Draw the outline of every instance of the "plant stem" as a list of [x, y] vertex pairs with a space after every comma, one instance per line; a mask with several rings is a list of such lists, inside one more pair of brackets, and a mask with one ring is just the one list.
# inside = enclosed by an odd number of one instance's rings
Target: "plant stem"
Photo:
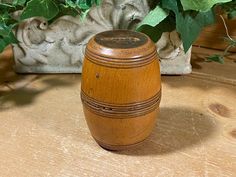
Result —
[[225, 21], [223, 16], [221, 15], [219, 15], [221, 18], [223, 22], [226, 32], [226, 33], [228, 37], [231, 41], [235, 41], [233, 39], [229, 34], [229, 32]]
[[225, 48], [224, 52], [222, 56], [226, 56], [229, 50], [230, 49], [234, 46], [230, 45], [228, 45], [226, 49]]

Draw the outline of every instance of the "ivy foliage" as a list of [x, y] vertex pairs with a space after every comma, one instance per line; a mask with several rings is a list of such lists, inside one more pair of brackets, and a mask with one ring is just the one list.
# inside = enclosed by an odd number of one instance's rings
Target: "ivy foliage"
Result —
[[[162, 32], [169, 32], [176, 29], [182, 39], [185, 52], [187, 52], [193, 43], [199, 35], [202, 29], [202, 28], [215, 22], [215, 16], [213, 10], [213, 6], [219, 3], [229, 3], [233, 0], [160, 0], [157, 6], [148, 14], [137, 28], [137, 30], [147, 34], [154, 42], [158, 41], [161, 36]], [[230, 8], [230, 5], [226, 6]]]
[[183, 5], [183, 9], [186, 10], [192, 10], [204, 12], [205, 11], [209, 11], [215, 4], [222, 3], [226, 3], [231, 1], [233, 0], [181, 0], [181, 4]]
[[221, 4], [221, 8], [225, 13], [226, 14], [227, 14], [228, 19], [232, 19], [236, 17], [236, 0], [234, 0], [232, 1], [227, 3]]
[[[23, 20], [29, 18], [38, 16], [46, 18], [48, 21], [52, 21], [57, 18], [63, 15], [73, 15], [71, 16], [81, 15], [83, 18], [90, 8], [94, 5], [99, 5], [101, 0], [0, 0], [0, 54], [7, 45], [16, 43], [18, 42], [14, 35], [12, 31], [15, 26]], [[19, 19], [14, 19], [12, 13], [18, 10], [22, 10], [22, 13]]]

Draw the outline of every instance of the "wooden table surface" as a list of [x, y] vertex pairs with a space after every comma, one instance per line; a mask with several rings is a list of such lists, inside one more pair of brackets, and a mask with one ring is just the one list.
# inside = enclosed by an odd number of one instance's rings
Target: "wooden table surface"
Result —
[[134, 177], [145, 176], [150, 177], [155, 176], [166, 177], [170, 176], [193, 177], [203, 176], [216, 177], [236, 177], [236, 67], [235, 56], [231, 56], [224, 65], [213, 63], [203, 62], [206, 54], [218, 52], [199, 48], [194, 48], [192, 57], [193, 73], [185, 76], [162, 76], [162, 82], [163, 94], [161, 104], [161, 115], [151, 136], [142, 144], [129, 150], [118, 152], [109, 152], [99, 147], [92, 138], [87, 127], [82, 110], [80, 98], [80, 82], [81, 78], [79, 74], [37, 75], [16, 75], [12, 70], [11, 50], [8, 50], [0, 56], [0, 176], [7, 177], [40, 177], [44, 176], [69, 177], [75, 176], [119, 177], [127, 176]]

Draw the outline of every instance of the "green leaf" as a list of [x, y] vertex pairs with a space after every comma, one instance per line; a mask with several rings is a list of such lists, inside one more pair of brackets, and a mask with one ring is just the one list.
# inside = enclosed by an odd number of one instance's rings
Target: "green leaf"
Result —
[[219, 4], [219, 5], [221, 9], [224, 13], [225, 14], [226, 14], [229, 19], [232, 19], [236, 17], [236, 0], [234, 0], [232, 1], [227, 3]]
[[79, 8], [85, 11], [91, 8], [94, 4], [99, 5], [100, 5], [100, 4], [102, 0], [76, 0], [76, 3]]
[[59, 7], [60, 11], [58, 15], [56, 16], [59, 17], [65, 15], [70, 15], [74, 17], [78, 15], [78, 11], [74, 8], [71, 7], [67, 5], [60, 4]]
[[13, 33], [10, 33], [8, 37], [3, 37], [5, 38], [0, 37], [0, 53], [10, 44], [17, 43], [18, 42]]
[[67, 7], [74, 8], [78, 7], [77, 6], [76, 3], [71, 0], [66, 0], [65, 2]]
[[[12, 37], [12, 34], [14, 36], [12, 32], [12, 30], [14, 26], [14, 24], [7, 26], [6, 24], [2, 23], [0, 23], [0, 37], [6, 38], [4, 37], [10, 37], [8, 36]], [[12, 38], [12, 41], [16, 42], [18, 41], [14, 38]]]
[[0, 36], [4, 37], [8, 35], [10, 31], [10, 30], [5, 24], [1, 23], [0, 24]]
[[102, 1], [103, 0], [95, 0], [95, 4], [98, 5], [100, 5]]
[[228, 19], [232, 19], [236, 17], [236, 9], [234, 10], [232, 10], [232, 11], [228, 13]]
[[2, 9], [7, 8], [13, 8], [14, 6], [10, 4], [2, 3], [0, 3], [0, 8], [4, 8]]
[[180, 13], [176, 15], [176, 30], [180, 33], [184, 48], [185, 52], [187, 52], [190, 47], [191, 47], [192, 43], [196, 40], [200, 33], [203, 27], [204, 27], [215, 22], [215, 18], [214, 14], [212, 10], [211, 10], [207, 12], [200, 12], [196, 14], [192, 14], [188, 13], [184, 14]]
[[215, 4], [221, 3], [224, 3], [232, 1], [233, 0], [181, 0], [182, 5], [185, 11], [186, 10], [190, 10], [203, 11], [201, 12], [205, 11], [209, 11]]
[[12, 30], [14, 26], [14, 24], [7, 26], [6, 24], [2, 23], [0, 23], [0, 36], [2, 37], [6, 37], [12, 33]]
[[[68, 15], [75, 16], [79, 14], [83, 17], [85, 17], [89, 10], [93, 5], [99, 5], [102, 0], [0, 0], [0, 53], [7, 45], [18, 42], [13, 33], [12, 29], [20, 22], [18, 21], [33, 17], [44, 17], [50, 22], [59, 17], [63, 15]], [[10, 14], [18, 10], [23, 10], [22, 15], [21, 13], [20, 19], [14, 19]]]
[[[0, 15], [0, 23], [5, 24], [9, 19], [10, 17], [8, 13], [6, 12]], [[0, 24], [0, 25], [1, 25], [2, 24]]]
[[212, 10], [206, 12], [186, 11], [187, 12], [182, 11], [182, 8], [180, 2], [176, 0], [163, 0], [161, 5], [165, 8], [170, 10], [174, 12], [176, 17], [176, 31], [180, 33], [184, 48], [184, 49], [186, 53], [192, 44], [196, 39], [200, 33], [203, 27], [204, 27], [215, 22], [215, 18], [214, 14]]
[[149, 25], [142, 25], [139, 29], [139, 31], [144, 33], [149, 36], [152, 40], [153, 42], [157, 42], [160, 38], [164, 31], [165, 32], [170, 32], [174, 30], [175, 28], [175, 26], [170, 16], [169, 16], [166, 18], [157, 25], [154, 27], [153, 27]]
[[224, 63], [224, 59], [223, 56], [215, 54], [216, 55], [214, 55], [207, 57], [207, 61], [212, 61], [217, 62], [223, 64]]
[[146, 25], [153, 27], [157, 26], [160, 22], [164, 20], [169, 14], [169, 11], [167, 10], [162, 9], [160, 6], [156, 6], [156, 8], [148, 13], [148, 14], [138, 26], [137, 29], [137, 31], [141, 31], [143, 26]]
[[13, 0], [13, 3], [11, 3], [15, 6], [20, 5], [18, 6], [22, 6], [25, 5], [26, 1], [27, 0]]
[[18, 42], [13, 33], [12, 32], [13, 25], [8, 26], [3, 23], [0, 23], [0, 54], [5, 48], [5, 47], [9, 45], [9, 44], [16, 43]]
[[21, 16], [21, 20], [22, 20], [33, 17], [37, 16], [47, 18], [45, 19], [49, 20], [53, 19], [59, 12], [59, 9], [56, 3], [52, 0], [32, 0], [28, 2], [26, 7]]
[[177, 0], [162, 0], [162, 7], [168, 9], [168, 10], [172, 10], [175, 14], [178, 13], [179, 13], [178, 5]]
[[89, 9], [92, 5], [91, 0], [77, 0], [76, 3], [80, 9], [85, 10]]
[[81, 19], [82, 21], [85, 20], [85, 19], [87, 15], [90, 10], [88, 9], [84, 11], [81, 13]]
[[236, 47], [236, 39], [231, 38], [227, 37], [223, 37], [224, 41], [228, 43], [230, 46], [235, 47]]

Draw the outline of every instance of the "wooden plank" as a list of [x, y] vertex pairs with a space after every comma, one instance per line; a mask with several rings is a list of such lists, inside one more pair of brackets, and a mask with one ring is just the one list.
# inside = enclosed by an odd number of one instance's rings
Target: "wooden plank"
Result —
[[[217, 49], [224, 50], [228, 45], [228, 44], [224, 39], [227, 35], [226, 36], [226, 32], [222, 19], [218, 17], [217, 22], [216, 24], [206, 27], [203, 29], [200, 35], [194, 44], [194, 45], [199, 46], [205, 47], [213, 49]], [[229, 31], [229, 33], [232, 38], [236, 39], [236, 27], [235, 29], [236, 23], [236, 19], [232, 20], [227, 20], [225, 19], [226, 24]], [[229, 51], [233, 52], [236, 52], [236, 48], [233, 48]]]
[[[142, 144], [132, 149], [119, 152], [106, 151], [97, 145], [91, 136], [86, 124], [80, 99], [80, 74], [63, 75], [46, 75], [39, 77], [20, 88], [10, 89], [6, 92], [0, 89], [0, 176], [26, 176], [30, 177], [41, 176], [82, 176], [109, 177], [132, 176], [179, 176], [183, 177], [196, 176], [221, 176], [232, 177], [236, 176], [236, 111], [235, 107], [236, 97], [236, 86], [216, 80], [204, 79], [204, 77], [180, 76], [169, 76], [162, 77], [162, 88], [163, 92], [161, 104], [161, 113], [151, 136]], [[200, 50], [196, 52], [194, 71], [200, 73], [222, 78], [228, 78], [235, 81], [235, 63], [228, 64], [228, 59], [226, 65], [220, 65], [212, 63], [199, 62], [204, 55]], [[0, 75], [5, 75], [2, 69]], [[6, 84], [0, 80], [0, 85]]]
[[227, 84], [231, 84], [236, 85], [235, 83], [236, 79], [236, 71], [235, 73], [236, 67], [236, 54], [232, 53], [226, 57], [225, 58], [225, 63], [223, 64], [218, 63], [214, 62], [206, 62], [206, 57], [212, 55], [217, 54], [221, 54], [224, 52], [216, 50], [215, 50], [199, 47], [193, 47], [192, 50], [192, 55], [191, 62], [193, 69], [193, 73], [189, 76], [198, 77], [201, 79], [215, 80], [215, 81]]

